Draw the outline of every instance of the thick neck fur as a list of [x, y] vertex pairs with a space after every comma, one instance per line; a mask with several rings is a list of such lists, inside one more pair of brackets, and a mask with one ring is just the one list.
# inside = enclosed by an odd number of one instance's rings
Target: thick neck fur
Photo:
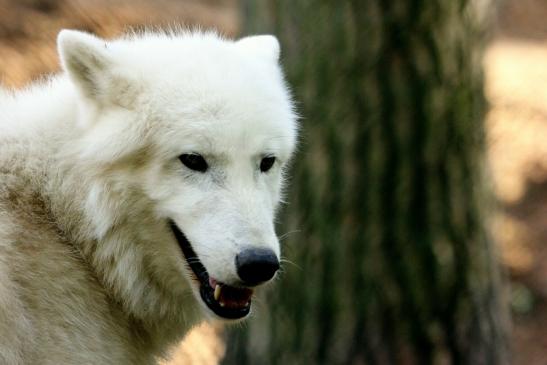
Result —
[[[10, 103], [9, 110], [14, 113], [0, 122], [0, 143], [6, 143], [4, 161], [9, 161], [9, 154], [27, 157], [21, 166], [15, 168], [21, 173], [32, 172], [32, 176], [27, 176], [51, 208], [52, 217], [67, 240], [73, 244], [112, 300], [121, 306], [129, 321], [137, 323], [154, 352], [161, 353], [174, 341], [180, 338], [194, 323], [187, 322], [200, 317], [199, 310], [188, 284], [171, 285], [173, 280], [186, 280], [156, 260], [152, 250], [173, 250], [174, 261], [179, 253], [165, 222], [156, 219], [149, 202], [137, 187], [125, 186], [115, 174], [109, 173], [109, 166], [92, 166], [79, 155], [78, 143], [83, 133], [77, 122], [81, 115], [74, 89], [65, 78], [55, 78], [46, 85], [36, 86], [16, 95], [0, 96], [0, 106]], [[29, 119], [25, 109], [29, 106], [45, 108], [38, 119]], [[174, 287], [182, 288], [177, 292], [170, 290]], [[157, 237], [163, 237], [162, 242], [156, 242]]]

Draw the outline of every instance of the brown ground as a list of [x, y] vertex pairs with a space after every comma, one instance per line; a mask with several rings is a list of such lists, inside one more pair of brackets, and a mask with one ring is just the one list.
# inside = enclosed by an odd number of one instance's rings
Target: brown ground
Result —
[[[488, 155], [491, 163], [494, 186], [500, 209], [494, 220], [494, 233], [500, 245], [500, 257], [511, 279], [511, 306], [515, 317], [511, 342], [514, 349], [514, 364], [521, 365], [547, 364], [547, 4], [544, 0], [506, 0], [502, 6], [494, 38], [485, 55], [486, 92], [492, 107], [487, 119]], [[119, 0], [115, 1], [101, 0], [0, 0], [0, 79], [4, 85], [18, 87], [46, 72], [59, 69], [55, 47], [55, 37], [59, 29], [64, 27], [88, 30], [103, 36], [112, 36], [120, 33], [124, 27], [146, 24], [160, 24], [179, 23], [215, 26], [232, 35], [237, 33], [239, 21], [237, 0]], [[224, 345], [218, 335], [220, 330], [205, 325], [192, 332], [183, 345], [176, 349], [172, 364], [216, 364], [224, 352]]]
[[237, 0], [117, 0], [0, 0], [0, 79], [5, 85], [20, 86], [46, 72], [58, 69], [58, 60], [55, 47], [55, 38], [60, 28], [71, 28], [90, 31], [101, 36], [109, 37], [118, 35], [125, 29], [147, 25], [160, 25], [165, 26], [172, 24], [199, 25], [205, 27], [214, 27], [229, 35], [234, 35], [238, 32], [239, 18]]
[[486, 92], [492, 107], [487, 120], [488, 149], [496, 193], [501, 209], [495, 220], [494, 233], [500, 245], [501, 258], [507, 269], [511, 280], [511, 305], [513, 312], [513, 331], [511, 341], [514, 353], [513, 363], [520, 365], [534, 365], [547, 364], [547, 20], [547, 2], [540, 0], [510, 0], [502, 7], [495, 37], [485, 56]]

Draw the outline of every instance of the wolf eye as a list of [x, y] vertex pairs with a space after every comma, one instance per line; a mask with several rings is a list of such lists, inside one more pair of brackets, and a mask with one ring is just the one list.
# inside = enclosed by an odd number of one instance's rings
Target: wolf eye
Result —
[[270, 170], [275, 162], [276, 158], [273, 156], [267, 156], [269, 157], [265, 157], [261, 160], [260, 167], [261, 172], [266, 172]]
[[180, 156], [179, 157], [180, 161], [188, 168], [195, 171], [204, 172], [208, 169], [208, 165], [204, 158], [201, 155], [193, 153], [189, 153], [191, 154], [184, 154]]

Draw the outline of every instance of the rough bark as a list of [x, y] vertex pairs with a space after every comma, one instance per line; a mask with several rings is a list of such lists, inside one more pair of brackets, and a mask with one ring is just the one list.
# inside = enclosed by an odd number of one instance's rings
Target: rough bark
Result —
[[292, 232], [283, 240], [285, 255], [294, 265], [286, 261], [281, 279], [259, 303], [258, 313], [246, 328], [229, 331], [226, 364], [508, 364], [506, 335], [508, 314], [503, 304], [500, 272], [487, 228], [488, 198], [484, 176], [484, 100], [481, 64], [485, 1], [404, 0], [382, 1], [277, 0], [244, 2], [249, 31], [276, 33], [283, 46], [282, 58], [302, 116], [302, 145], [292, 173], [292, 185], [279, 233]]

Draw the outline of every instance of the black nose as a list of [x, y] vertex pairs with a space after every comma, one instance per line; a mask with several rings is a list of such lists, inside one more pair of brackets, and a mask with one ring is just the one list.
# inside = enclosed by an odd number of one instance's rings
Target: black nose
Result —
[[236, 264], [237, 272], [241, 280], [247, 285], [253, 286], [269, 280], [274, 276], [279, 267], [279, 262], [274, 252], [270, 250], [261, 248], [248, 248], [239, 253], [236, 257]]

